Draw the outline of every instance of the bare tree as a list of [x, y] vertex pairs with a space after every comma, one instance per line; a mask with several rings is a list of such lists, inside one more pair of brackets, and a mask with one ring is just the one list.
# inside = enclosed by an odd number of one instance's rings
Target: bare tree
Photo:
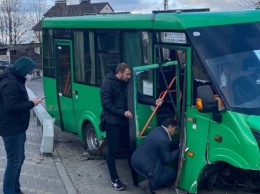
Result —
[[[29, 19], [30, 29], [41, 21], [44, 15], [49, 7], [46, 0], [29, 0], [28, 3], [27, 10], [28, 8], [28, 15]], [[34, 34], [36, 41], [37, 42], [41, 42], [41, 35], [40, 31], [35, 31]]]
[[0, 5], [1, 31], [2, 33], [1, 38], [1, 42], [4, 44], [17, 44], [23, 42], [22, 38], [23, 34], [27, 32], [29, 30], [24, 27], [26, 24], [27, 19], [26, 16], [25, 12], [24, 12], [21, 0], [2, 0]]
[[29, 33], [30, 33], [29, 23], [28, 22], [28, 18], [26, 14], [19, 12], [21, 13], [14, 14], [13, 17], [13, 42], [11, 43], [15, 44], [19, 44], [25, 42], [31, 42], [24, 36]]
[[4, 45], [7, 44], [8, 40], [8, 35], [7, 30], [8, 32], [7, 27], [7, 21], [6, 21], [4, 16], [2, 15], [0, 15], [0, 44]]
[[[40, 31], [33, 33], [32, 28], [41, 21], [41, 20], [49, 7], [48, 0], [28, 0], [25, 2], [22, 0], [0, 0], [0, 44], [17, 44], [25, 42], [30, 42], [34, 39], [37, 42], [41, 42], [41, 33]], [[79, 0], [64, 0], [59, 3], [59, 6], [55, 16], [66, 16], [70, 15], [70, 12], [73, 12], [73, 15], [77, 15], [81, 13], [76, 9], [68, 9], [68, 5], [79, 2]]]
[[260, 8], [260, 0], [235, 0], [235, 1], [241, 8], [245, 9], [249, 9]]

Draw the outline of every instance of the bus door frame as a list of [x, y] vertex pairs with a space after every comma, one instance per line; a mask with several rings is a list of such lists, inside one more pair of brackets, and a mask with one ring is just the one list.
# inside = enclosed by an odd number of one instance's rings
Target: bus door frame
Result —
[[[75, 95], [72, 94], [73, 80], [73, 65], [74, 61], [73, 56], [73, 50], [72, 41], [70, 40], [66, 40], [56, 39], [55, 42], [55, 65], [57, 70], [56, 74], [57, 96], [58, 106], [60, 116], [61, 126], [61, 130], [63, 131], [67, 131], [72, 133], [76, 133], [76, 121], [74, 107], [74, 101]], [[65, 83], [65, 87], [63, 92], [60, 92], [60, 82], [61, 70], [60, 66], [61, 62], [59, 56], [59, 50], [63, 48], [61, 47], [69, 47], [69, 52], [68, 52], [64, 54], [69, 54], [69, 61], [63, 61], [65, 62], [69, 62], [69, 70], [66, 72], [67, 76]], [[68, 94], [69, 95], [64, 95], [64, 93]], [[66, 121], [68, 122], [63, 122]]]
[[[135, 150], [137, 146], [137, 136], [138, 138], [140, 133], [140, 131], [138, 122], [137, 111], [137, 98], [136, 79], [136, 75], [140, 72], [147, 70], [154, 69], [160, 69], [160, 66], [163, 67], [178, 65], [176, 63], [172, 62], [165, 62], [167, 63], [157, 64], [153, 64], [133, 67], [132, 78], [129, 83], [127, 88], [128, 92], [128, 108], [131, 113], [132, 113], [133, 117], [133, 118], [129, 120], [130, 145], [130, 149], [131, 155]], [[135, 185], [138, 185], [138, 177], [137, 173], [132, 170], [132, 175], [133, 181]], [[142, 137], [140, 137], [140, 138], [144, 138]]]

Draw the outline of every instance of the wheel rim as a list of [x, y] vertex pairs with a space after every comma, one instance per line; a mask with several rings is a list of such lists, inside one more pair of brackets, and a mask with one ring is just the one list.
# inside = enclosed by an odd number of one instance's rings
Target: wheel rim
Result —
[[88, 129], [87, 134], [87, 138], [86, 136], [87, 142], [88, 149], [94, 149], [98, 148], [98, 143], [96, 134], [93, 128], [92, 127]]

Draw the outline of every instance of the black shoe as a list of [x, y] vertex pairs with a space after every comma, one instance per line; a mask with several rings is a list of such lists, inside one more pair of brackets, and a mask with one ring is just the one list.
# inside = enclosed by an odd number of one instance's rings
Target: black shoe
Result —
[[124, 190], [126, 189], [126, 185], [122, 183], [119, 179], [116, 179], [113, 183], [112, 181], [112, 186], [114, 189], [119, 191]]
[[141, 188], [148, 194], [155, 194], [155, 191], [154, 191], [150, 188], [148, 180], [145, 180], [143, 181], [138, 184], [139, 188]]

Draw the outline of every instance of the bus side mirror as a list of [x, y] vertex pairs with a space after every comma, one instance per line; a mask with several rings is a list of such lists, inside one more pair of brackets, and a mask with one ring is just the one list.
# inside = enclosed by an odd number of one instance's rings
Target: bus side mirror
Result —
[[213, 116], [213, 120], [217, 122], [221, 122], [222, 121], [222, 117], [218, 109], [218, 100], [215, 99], [214, 96], [213, 92], [210, 86], [208, 85], [202, 85], [204, 86], [199, 86], [197, 89], [197, 94], [196, 105], [197, 109], [201, 112], [207, 113], [212, 112]]

